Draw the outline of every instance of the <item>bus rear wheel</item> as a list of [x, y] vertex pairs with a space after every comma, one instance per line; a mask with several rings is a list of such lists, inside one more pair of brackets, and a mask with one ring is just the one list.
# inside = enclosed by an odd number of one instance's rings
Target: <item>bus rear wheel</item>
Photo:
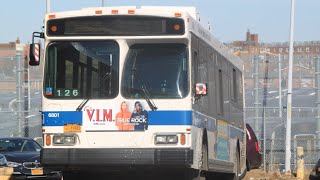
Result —
[[235, 169], [235, 173], [231, 174], [230, 173], [227, 180], [240, 180], [239, 175], [241, 174], [240, 170], [241, 172], [240, 163], [240, 153], [238, 148], [237, 147], [237, 151], [236, 151], [234, 159], [235, 159], [235, 165], [234, 163]]

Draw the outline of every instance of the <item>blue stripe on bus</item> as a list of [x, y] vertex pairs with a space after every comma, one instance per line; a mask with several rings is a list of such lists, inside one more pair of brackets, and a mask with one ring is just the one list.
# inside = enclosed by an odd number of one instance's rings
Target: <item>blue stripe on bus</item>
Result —
[[77, 124], [82, 125], [82, 110], [81, 112], [75, 111], [59, 111], [55, 112], [43, 112], [43, 126], [62, 126], [66, 124]]
[[193, 123], [192, 125], [197, 127], [200, 128], [205, 128], [208, 130], [206, 131], [214, 132], [216, 131], [216, 127], [217, 127], [216, 123], [216, 119], [212, 117], [207, 116], [197, 111], [193, 111]]
[[[192, 112], [190, 111], [149, 111], [148, 114], [149, 125], [192, 125]], [[83, 113], [81, 110], [80, 112], [74, 111], [59, 111], [53, 112], [43, 112], [43, 126], [62, 126], [66, 124], [78, 124], [82, 125], [83, 123]]]
[[192, 112], [190, 111], [149, 111], [148, 114], [149, 121], [149, 125], [192, 125]]

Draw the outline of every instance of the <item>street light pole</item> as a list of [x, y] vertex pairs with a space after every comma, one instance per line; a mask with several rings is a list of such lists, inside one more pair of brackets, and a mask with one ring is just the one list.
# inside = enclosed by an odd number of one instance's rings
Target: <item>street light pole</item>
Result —
[[294, 16], [294, 0], [291, 0], [291, 7], [290, 26], [290, 36], [289, 57], [289, 61], [288, 78], [288, 82], [287, 101], [287, 113], [286, 132], [286, 142], [285, 161], [285, 170], [287, 173], [291, 173], [291, 167], [290, 169], [291, 163], [291, 121], [292, 101], [292, 76], [293, 56], [293, 44]]
[[50, 5], [50, 3], [51, 5], [50, 0], [46, 0], [46, 12], [47, 14], [50, 13], [50, 7], [51, 9]]

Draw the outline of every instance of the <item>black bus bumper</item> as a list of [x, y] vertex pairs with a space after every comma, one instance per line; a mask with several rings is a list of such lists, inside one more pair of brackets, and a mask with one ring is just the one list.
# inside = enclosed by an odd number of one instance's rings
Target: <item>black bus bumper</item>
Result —
[[41, 162], [43, 166], [66, 166], [73, 167], [82, 166], [112, 166], [119, 165], [124, 166], [147, 165], [162, 166], [160, 165], [173, 166], [190, 166], [193, 162], [193, 150], [189, 149], [141, 149], [124, 149], [96, 148], [98, 149], [90, 148], [92, 149], [84, 148], [45, 148], [41, 150]]

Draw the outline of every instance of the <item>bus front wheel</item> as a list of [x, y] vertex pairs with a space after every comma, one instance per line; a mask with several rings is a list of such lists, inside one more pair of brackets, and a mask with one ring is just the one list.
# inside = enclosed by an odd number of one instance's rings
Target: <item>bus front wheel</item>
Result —
[[185, 180], [204, 180], [208, 179], [206, 177], [207, 173], [206, 172], [208, 169], [208, 161], [207, 146], [206, 144], [202, 144], [202, 150], [201, 161], [201, 165], [199, 170], [197, 169], [193, 169], [191, 168], [186, 170], [185, 176]]

